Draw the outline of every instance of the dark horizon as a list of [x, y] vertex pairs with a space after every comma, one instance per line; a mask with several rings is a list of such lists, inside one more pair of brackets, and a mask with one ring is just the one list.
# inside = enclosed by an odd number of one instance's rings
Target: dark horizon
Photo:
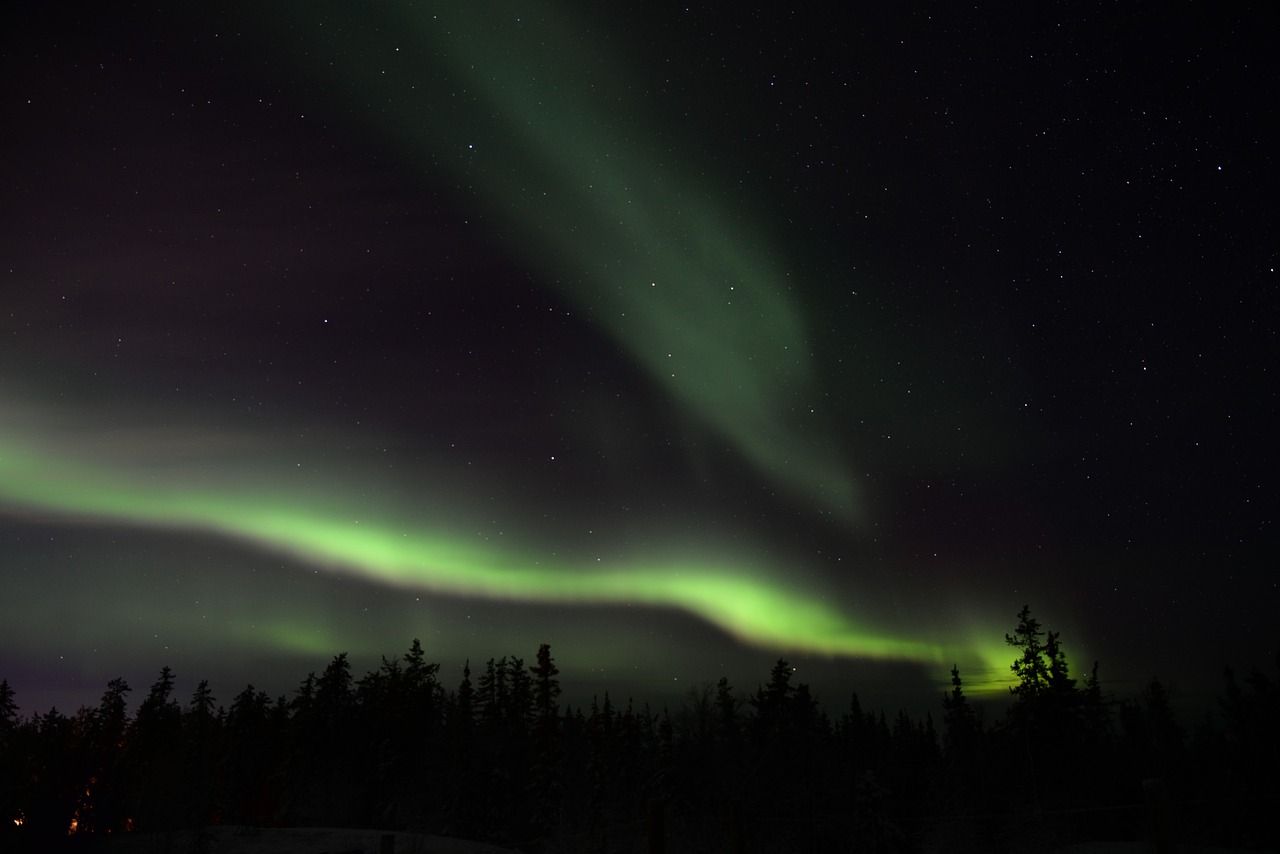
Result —
[[416, 639], [405, 653], [360, 676], [341, 653], [279, 702], [248, 686], [223, 708], [205, 682], [183, 704], [170, 668], [163, 668], [131, 715], [125, 702], [133, 686], [112, 679], [95, 708], [15, 720], [12, 686], [0, 680], [0, 817], [0, 845], [15, 852], [88, 851], [156, 839], [211, 850], [215, 828], [360, 828], [481, 840], [525, 852], [639, 850], [715, 851], [778, 850], [968, 851], [1061, 850], [1071, 843], [1146, 839], [1157, 852], [1190, 842], [1255, 850], [1273, 831], [1264, 804], [1280, 798], [1274, 775], [1280, 678], [1257, 671], [1224, 677], [1220, 719], [1185, 720], [1174, 706], [1169, 688], [1153, 679], [1136, 698], [1116, 701], [1106, 695], [1095, 674], [1076, 680], [1059, 637], [1024, 606], [1007, 638], [1016, 677], [1006, 715], [993, 721], [969, 700], [957, 671], [936, 715], [879, 712], [857, 697], [837, 714], [825, 714], [796, 668], [779, 658], [755, 691], [736, 690], [723, 679], [670, 712], [603, 697], [578, 710], [565, 705], [560, 666], [550, 646], [542, 643], [531, 659], [502, 657], [472, 668], [454, 692]]
[[[904, 692], [900, 670], [887, 664], [878, 675], [863, 668], [863, 679], [849, 674], [847, 661], [815, 661], [778, 655], [761, 657], [759, 670], [736, 679], [727, 673], [706, 674], [692, 679], [629, 681], [624, 677], [585, 673], [558, 657], [562, 687], [560, 704], [566, 712], [583, 710], [608, 696], [615, 707], [648, 708], [653, 714], [676, 713], [690, 702], [692, 692], [713, 691], [721, 677], [744, 700], [767, 682], [769, 670], [782, 659], [792, 665], [795, 683], [807, 685], [819, 710], [834, 719], [845, 713], [854, 694], [864, 710], [892, 717], [902, 711], [919, 720], [940, 717], [943, 699], [952, 688], [950, 667], [936, 684]], [[39, 685], [25, 685], [23, 671], [0, 675], [14, 692], [20, 719], [35, 719], [52, 710], [67, 715], [94, 707], [111, 679], [122, 678], [132, 689], [126, 705], [132, 715], [145, 696], [145, 688], [164, 668], [173, 672], [175, 696], [182, 704], [201, 682], [207, 682], [217, 707], [226, 707], [229, 698], [250, 687], [267, 694], [273, 702], [293, 702], [308, 673], [318, 674], [339, 654], [347, 658], [355, 674], [376, 672], [385, 661], [399, 660], [409, 644], [399, 651], [390, 651], [368, 661], [340, 650], [325, 658], [299, 659], [296, 678], [280, 686], [236, 672], [217, 670], [215, 675], [185, 673], [168, 664], [107, 677], [85, 690], [61, 687], [61, 700]], [[1099, 662], [1098, 676], [1103, 695], [1112, 703], [1137, 701], [1154, 680], [1167, 690], [1170, 703], [1187, 725], [1222, 717], [1224, 674], [1228, 669], [1239, 679], [1262, 670], [1255, 665], [1228, 662], [1212, 676], [1154, 673], [1142, 679], [1108, 680], [1106, 662]], [[990, 726], [1003, 721], [1015, 702], [1016, 677], [1012, 674], [996, 691], [966, 688], [970, 703]], [[464, 665], [471, 668], [473, 681], [488, 659], [530, 659], [528, 650], [512, 651], [453, 663], [434, 660], [426, 649], [427, 660], [439, 667], [438, 676], [446, 695], [454, 693], [463, 679]], [[1093, 666], [1070, 657], [1070, 644], [1064, 643], [1072, 677], [1084, 683]], [[1009, 664], [1016, 662], [1017, 652], [1009, 648]]]

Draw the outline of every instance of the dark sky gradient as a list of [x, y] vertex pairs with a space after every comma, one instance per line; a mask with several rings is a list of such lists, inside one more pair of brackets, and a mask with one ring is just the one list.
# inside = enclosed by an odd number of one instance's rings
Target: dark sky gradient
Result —
[[1278, 88], [1261, 21], [1239, 11], [1123, 9], [1098, 4], [1016, 12], [918, 6], [830, 11], [687, 5], [397, 4], [354, 13], [344, 4], [230, 4], [215, 10], [47, 10], [4, 13], [0, 274], [0, 668], [26, 713], [93, 703], [115, 675], [142, 690], [167, 663], [185, 692], [206, 677], [223, 703], [248, 682], [280, 695], [344, 650], [361, 674], [419, 637], [452, 688], [463, 664], [553, 644], [570, 703], [604, 691], [667, 703], [691, 683], [723, 676], [750, 691], [783, 655], [829, 706], [932, 703], [956, 661], [974, 691], [998, 695], [1008, 674], [1002, 639], [1023, 603], [1059, 632], [1079, 676], [1098, 658], [1104, 683], [1123, 696], [1157, 674], [1193, 698], [1212, 698], [1223, 665], [1275, 667], [1280, 596], [1275, 569], [1276, 140], [1267, 130]]

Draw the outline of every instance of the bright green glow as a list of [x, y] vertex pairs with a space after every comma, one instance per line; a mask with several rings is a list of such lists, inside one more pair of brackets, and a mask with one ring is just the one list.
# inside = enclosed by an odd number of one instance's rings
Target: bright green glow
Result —
[[670, 563], [629, 565], [609, 568], [569, 566], [383, 522], [376, 518], [360, 518], [309, 499], [247, 484], [236, 491], [201, 492], [158, 485], [154, 480], [39, 451], [34, 444], [0, 439], [0, 501], [65, 515], [182, 529], [206, 530], [268, 548], [282, 550], [312, 564], [333, 569], [348, 568], [383, 584], [461, 595], [545, 602], [630, 603], [683, 609], [713, 623], [743, 641], [764, 646], [839, 655], [940, 662], [946, 657], [937, 645], [869, 634], [815, 595], [789, 587], [780, 577], [739, 566]]
[[[650, 377], [769, 480], [846, 519], [856, 517], [857, 497], [830, 427], [808, 411], [822, 397], [807, 346], [808, 322], [791, 294], [778, 240], [765, 226], [768, 217], [733, 199], [734, 176], [704, 170], [680, 149], [678, 118], [657, 115], [629, 89], [640, 80], [613, 56], [592, 57], [586, 46], [603, 42], [545, 6], [433, 4], [425, 15], [319, 30], [287, 19], [289, 45], [299, 32], [315, 34], [308, 61], [359, 118], [408, 163], [475, 195], [496, 246], [507, 242], [531, 260], [574, 306], [583, 323], [608, 332]], [[927, 612], [893, 633], [870, 630], [816, 590], [790, 582], [785, 568], [731, 560], [628, 560], [600, 566], [497, 547], [441, 531], [443, 526], [396, 522], [374, 498], [346, 505], [339, 496], [360, 491], [285, 489], [259, 475], [237, 479], [232, 471], [170, 471], [158, 478], [142, 475], [137, 460], [88, 465], [66, 453], [76, 442], [44, 449], [0, 432], [0, 501], [70, 516], [219, 533], [332, 569], [350, 569], [383, 584], [456, 595], [531, 601], [643, 605], [685, 609], [745, 641], [775, 650], [909, 660], [947, 668], [957, 655], [968, 693], [1005, 689], [1010, 655], [988, 635], [927, 640], [933, 623]], [[231, 634], [317, 654], [333, 652], [333, 645], [309, 621], [230, 626]], [[324, 19], [323, 4], [300, 20]], [[277, 4], [262, 4], [261, 15], [277, 14]]]
[[[683, 147], [678, 117], [660, 115], [635, 90], [645, 84], [599, 37], [549, 4], [432, 3], [418, 12], [342, 28], [289, 21], [289, 41], [311, 37], [302, 61], [410, 164], [444, 176], [477, 196], [499, 237], [539, 267], [586, 322], [608, 331], [647, 374], [694, 416], [726, 439], [760, 474], [840, 518], [856, 519], [857, 494], [835, 430], [823, 421], [806, 320], [792, 295], [787, 272], [763, 215], [735, 196], [740, 176], [707, 174]], [[341, 22], [347, 14], [338, 8], [328, 20], [318, 6], [305, 15], [307, 21]]]
[[[1009, 699], [1009, 688], [1014, 682], [1011, 676], [1010, 664], [1014, 656], [1011, 648], [1005, 644], [999, 631], [992, 632], [989, 628], [985, 631], [971, 633], [969, 643], [957, 644], [956, 648], [964, 651], [955, 661], [959, 668], [965, 695], [978, 698]], [[940, 680], [948, 694], [951, 690], [950, 677], [948, 673], [945, 678]]]

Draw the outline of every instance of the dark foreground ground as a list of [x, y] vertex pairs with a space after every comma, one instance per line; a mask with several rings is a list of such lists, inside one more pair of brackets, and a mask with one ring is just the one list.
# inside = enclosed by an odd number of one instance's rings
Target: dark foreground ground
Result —
[[[206, 829], [198, 844], [190, 832], [166, 834], [141, 834], [118, 837], [102, 849], [108, 854], [186, 854], [195, 850], [207, 854], [362, 854], [380, 854], [384, 832], [369, 830], [311, 828], [279, 828], [213, 827]], [[393, 854], [511, 854], [511, 849], [484, 843], [423, 834], [395, 833]], [[1148, 854], [1152, 849], [1147, 841], [1117, 842], [1100, 841], [1083, 843], [1049, 850], [1044, 854]], [[1177, 844], [1178, 854], [1246, 854], [1247, 849]], [[1275, 849], [1257, 849], [1252, 852], [1271, 851]]]
[[[139, 834], [119, 837], [105, 847], [105, 854], [187, 854], [196, 850], [208, 854], [374, 854], [379, 854], [383, 831], [316, 828], [272, 828], [266, 829], [222, 826], [207, 828], [198, 843], [190, 832], [166, 834]], [[483, 843], [422, 834], [395, 833], [394, 854], [510, 854], [510, 850]]]

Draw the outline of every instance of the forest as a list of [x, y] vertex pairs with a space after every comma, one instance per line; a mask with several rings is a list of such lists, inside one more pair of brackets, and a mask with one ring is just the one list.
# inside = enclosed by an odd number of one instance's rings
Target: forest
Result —
[[1136, 697], [1115, 698], [1100, 680], [1096, 662], [1085, 679], [1074, 674], [1059, 638], [1023, 607], [1007, 640], [1014, 683], [1007, 709], [990, 721], [965, 693], [961, 672], [951, 669], [952, 688], [923, 719], [868, 708], [855, 692], [837, 715], [824, 710], [781, 658], [754, 691], [710, 681], [688, 692], [678, 708], [657, 710], [601, 695], [584, 708], [562, 706], [558, 666], [544, 643], [530, 663], [512, 655], [464, 669], [460, 685], [446, 686], [416, 639], [406, 653], [357, 678], [344, 652], [302, 681], [292, 695], [273, 698], [249, 684], [223, 707], [204, 681], [185, 702], [174, 696], [174, 673], [164, 666], [130, 717], [130, 685], [113, 678], [94, 707], [19, 717], [15, 688], [0, 680], [0, 852], [95, 851], [124, 833], [187, 841], [150, 850], [202, 851], [200, 829], [213, 826], [379, 828], [489, 841], [523, 852], [758, 851], [1047, 851], [1085, 840], [1194, 841], [1218, 846], [1275, 847], [1276, 840], [1279, 680], [1256, 670], [1241, 679], [1225, 668], [1217, 710], [1196, 721], [1179, 721], [1169, 688], [1154, 678]]

